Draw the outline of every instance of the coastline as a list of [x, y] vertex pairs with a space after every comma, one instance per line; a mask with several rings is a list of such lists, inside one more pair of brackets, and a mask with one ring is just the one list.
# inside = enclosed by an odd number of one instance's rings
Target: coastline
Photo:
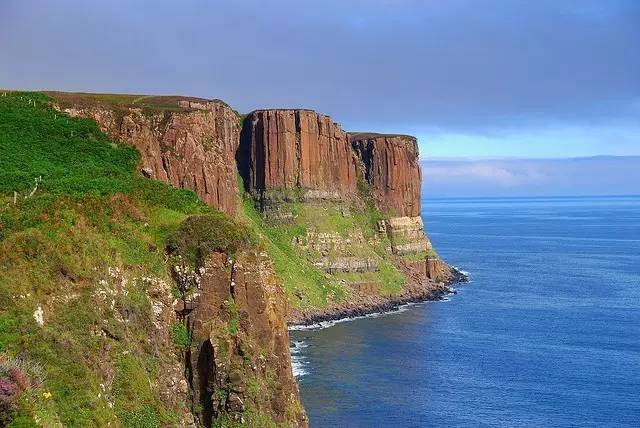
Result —
[[322, 323], [334, 323], [350, 319], [360, 318], [376, 314], [383, 314], [396, 311], [404, 306], [414, 303], [443, 300], [447, 294], [455, 294], [455, 290], [451, 288], [455, 284], [465, 283], [469, 281], [469, 277], [467, 273], [453, 266], [448, 266], [448, 272], [444, 281], [435, 281], [431, 280], [421, 281], [412, 281], [406, 285], [401, 294], [390, 296], [375, 296], [353, 293], [352, 299], [340, 303], [332, 307], [297, 310], [292, 311], [288, 320], [288, 330], [300, 330], [326, 327]]

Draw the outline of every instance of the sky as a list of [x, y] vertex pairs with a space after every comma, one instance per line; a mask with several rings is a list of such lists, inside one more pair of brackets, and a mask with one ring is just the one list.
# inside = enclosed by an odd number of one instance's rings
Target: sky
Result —
[[593, 156], [595, 157], [555, 158], [476, 159], [472, 160], [464, 159], [427, 159], [422, 161], [423, 184], [422, 188], [423, 196], [428, 198], [465, 197], [595, 196], [612, 195], [640, 195], [640, 156]]
[[1, 0], [0, 5], [0, 87], [15, 89], [49, 89], [75, 91], [189, 95], [222, 99], [241, 112], [270, 107], [305, 107], [329, 114], [347, 130], [410, 134], [418, 136], [422, 159], [563, 158], [640, 155], [640, 0], [331, 0], [315, 1], [211, 0], [151, 1], [129, 0], [58, 0], [54, 2], [31, 0]]

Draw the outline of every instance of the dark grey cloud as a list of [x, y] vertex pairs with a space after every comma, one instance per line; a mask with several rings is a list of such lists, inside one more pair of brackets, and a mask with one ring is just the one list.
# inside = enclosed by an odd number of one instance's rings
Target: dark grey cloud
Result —
[[459, 131], [481, 132], [486, 129], [552, 123], [591, 125], [613, 121], [629, 122], [640, 113], [640, 1], [634, 0], [527, 1], [523, 0], [418, 0], [234, 1], [141, 1], [121, 0], [71, 1], [3, 0], [0, 4], [0, 86], [16, 88], [183, 94], [222, 98], [243, 112], [260, 107], [305, 106], [328, 113], [349, 127], [441, 128]]

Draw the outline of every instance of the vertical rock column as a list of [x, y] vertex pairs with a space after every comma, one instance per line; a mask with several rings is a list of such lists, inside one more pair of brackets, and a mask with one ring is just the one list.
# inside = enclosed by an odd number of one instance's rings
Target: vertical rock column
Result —
[[222, 253], [213, 253], [207, 258], [197, 297], [189, 305], [189, 312], [186, 317], [194, 343], [187, 356], [187, 378], [192, 389], [195, 412], [204, 426], [211, 426], [211, 421], [224, 415], [239, 423], [246, 417], [252, 417], [245, 413], [249, 408], [276, 423], [294, 427], [303, 427], [308, 424], [300, 402], [298, 388], [292, 372], [288, 332], [286, 322], [288, 311], [286, 298], [267, 255], [248, 248], [233, 261]]
[[258, 110], [251, 113], [245, 120], [242, 135], [239, 156], [240, 171], [246, 187], [254, 196], [274, 194], [295, 190], [300, 190], [306, 199], [347, 199], [357, 193], [356, 165], [353, 153], [345, 132], [328, 117], [309, 110]]
[[418, 156], [418, 148], [416, 138], [409, 136], [370, 134], [349, 134], [349, 139], [362, 164], [365, 178], [369, 185], [377, 208], [382, 212], [393, 217], [420, 217], [421, 208], [420, 204], [421, 174]]
[[421, 215], [421, 174], [418, 155], [418, 148], [416, 139], [410, 136], [373, 134], [349, 134], [349, 139], [360, 161], [365, 180], [369, 185], [374, 204], [388, 218], [379, 223], [380, 231], [390, 238], [392, 252], [400, 255], [431, 250], [431, 246], [425, 234]]

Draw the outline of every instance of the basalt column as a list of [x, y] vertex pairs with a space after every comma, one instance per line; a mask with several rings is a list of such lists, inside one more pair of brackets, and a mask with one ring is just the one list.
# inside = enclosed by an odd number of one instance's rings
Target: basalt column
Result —
[[421, 191], [421, 174], [418, 156], [418, 148], [416, 139], [410, 136], [374, 134], [349, 134], [349, 139], [360, 161], [365, 179], [369, 186], [375, 205], [388, 218], [379, 223], [380, 232], [388, 235], [392, 243], [391, 251], [398, 255], [430, 251], [431, 246], [423, 230], [420, 199]]
[[356, 162], [346, 134], [330, 117], [308, 110], [257, 110], [248, 115], [244, 124], [238, 158], [240, 171], [245, 183], [246, 190], [255, 196], [264, 196], [271, 198], [294, 194], [306, 200], [313, 199], [342, 200], [357, 194]]

